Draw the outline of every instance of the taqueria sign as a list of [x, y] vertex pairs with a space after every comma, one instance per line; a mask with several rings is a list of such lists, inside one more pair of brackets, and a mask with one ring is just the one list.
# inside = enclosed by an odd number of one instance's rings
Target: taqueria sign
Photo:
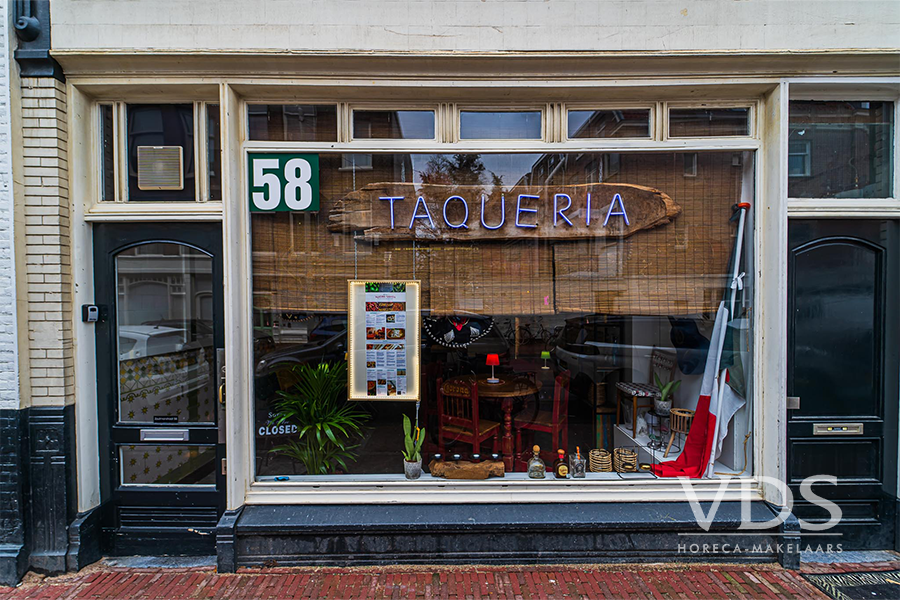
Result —
[[[635, 184], [603, 183], [556, 186], [517, 186], [504, 190], [487, 190], [484, 186], [444, 185], [385, 182], [368, 184], [333, 202], [327, 216], [329, 229], [372, 240], [395, 241], [413, 239], [441, 241], [460, 240], [496, 240], [530, 238], [553, 239], [581, 239], [601, 237], [625, 238], [641, 230], [667, 224], [681, 213], [681, 207], [661, 190]], [[313, 211], [319, 210], [318, 163], [316, 155], [251, 155], [249, 163], [250, 211], [298, 210]], [[259, 168], [256, 157], [264, 159], [265, 168]], [[300, 161], [311, 163], [305, 167]]]

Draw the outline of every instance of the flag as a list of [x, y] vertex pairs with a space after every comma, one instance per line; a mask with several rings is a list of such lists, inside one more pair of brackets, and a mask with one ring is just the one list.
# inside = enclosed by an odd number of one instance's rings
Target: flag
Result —
[[720, 414], [719, 397], [719, 368], [728, 317], [728, 312], [724, 302], [720, 302], [710, 342], [696, 411], [682, 453], [674, 460], [653, 465], [653, 472], [659, 477], [681, 477], [700, 478], [706, 476], [719, 431], [716, 426], [717, 418]]

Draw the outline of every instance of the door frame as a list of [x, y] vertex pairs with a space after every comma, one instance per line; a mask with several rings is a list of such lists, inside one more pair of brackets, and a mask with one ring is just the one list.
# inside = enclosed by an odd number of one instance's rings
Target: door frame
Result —
[[[94, 225], [93, 236], [94, 300], [100, 308], [100, 318], [95, 327], [100, 491], [102, 528], [101, 539], [105, 550], [114, 553], [133, 553], [137, 549], [143, 554], [210, 554], [215, 552], [215, 541], [211, 531], [193, 528], [201, 534], [188, 534], [187, 528], [170, 528], [150, 536], [131, 543], [119, 534], [117, 508], [123, 500], [138, 505], [184, 507], [215, 507], [217, 519], [225, 509], [225, 477], [222, 467], [225, 456], [224, 411], [217, 405], [214, 423], [193, 425], [182, 423], [180, 427], [199, 433], [199, 439], [187, 443], [216, 447], [216, 486], [205, 486], [201, 489], [173, 486], [163, 489], [152, 486], [118, 487], [117, 443], [127, 443], [132, 440], [114, 440], [113, 430], [118, 420], [118, 397], [115, 373], [118, 369], [116, 304], [117, 294], [116, 256], [124, 250], [149, 243], [171, 243], [192, 247], [210, 256], [212, 260], [213, 346], [217, 350], [214, 359], [213, 383], [218, 384], [218, 375], [221, 371], [220, 356], [224, 356], [224, 294], [221, 225], [215, 222], [170, 222], [166, 223], [99, 223]], [[148, 423], [119, 426], [120, 433], [138, 440], [138, 430], [161, 426]], [[177, 542], [178, 551], [172, 552], [172, 542]]]

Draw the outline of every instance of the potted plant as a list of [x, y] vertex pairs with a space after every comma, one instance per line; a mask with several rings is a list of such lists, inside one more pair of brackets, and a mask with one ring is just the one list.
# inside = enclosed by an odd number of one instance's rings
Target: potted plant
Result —
[[422, 447], [426, 434], [424, 429], [416, 428], [414, 433], [412, 430], [412, 425], [408, 416], [403, 415], [404, 445], [403, 455], [404, 457], [404, 470], [406, 478], [411, 480], [418, 479], [422, 473], [422, 459], [420, 451]]
[[667, 415], [670, 413], [674, 393], [678, 388], [682, 382], [680, 380], [676, 381], [670, 381], [664, 385], [658, 375], [654, 373], [655, 381], [660, 393], [659, 397], [654, 400], [654, 406], [655, 412], [659, 415]]
[[347, 402], [345, 392], [347, 377], [345, 363], [320, 363], [314, 366], [306, 364], [295, 365], [291, 369], [291, 375], [295, 382], [289, 390], [277, 392], [278, 397], [273, 403], [276, 425], [290, 423], [298, 425], [297, 438], [272, 449], [302, 463], [308, 475], [333, 474], [340, 468], [349, 472], [347, 463], [355, 459], [358, 445], [352, 443], [362, 435], [362, 425], [368, 418], [367, 414], [359, 410], [355, 404]]

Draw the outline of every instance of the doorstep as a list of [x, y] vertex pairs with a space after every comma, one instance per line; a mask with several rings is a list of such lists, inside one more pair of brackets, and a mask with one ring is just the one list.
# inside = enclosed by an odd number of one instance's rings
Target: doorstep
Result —
[[[780, 528], [741, 532], [741, 502], [721, 502], [708, 532], [698, 527], [688, 502], [607, 503], [461, 504], [423, 505], [248, 505], [224, 515], [217, 528], [218, 565], [221, 572], [232, 572], [241, 567], [278, 566], [421, 564], [510, 564], [610, 562], [700, 562], [772, 562], [786, 559], [779, 556]], [[764, 502], [749, 503], [751, 522], [768, 522], [776, 513]], [[704, 512], [709, 512], [710, 503], [702, 503]]]

